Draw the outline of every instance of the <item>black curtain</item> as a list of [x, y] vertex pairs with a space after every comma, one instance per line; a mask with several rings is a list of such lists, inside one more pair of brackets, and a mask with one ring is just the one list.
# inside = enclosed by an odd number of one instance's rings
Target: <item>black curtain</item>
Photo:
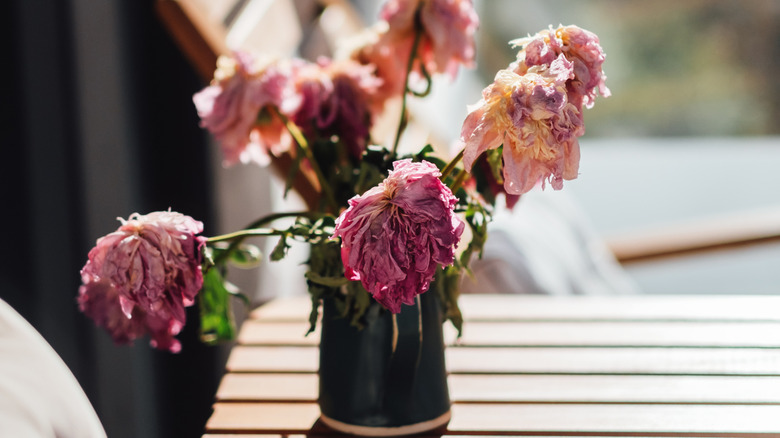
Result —
[[[110, 437], [200, 437], [224, 366], [225, 348], [206, 347], [197, 340], [197, 308], [189, 309], [188, 324], [180, 336], [184, 351], [176, 355], [151, 350], [144, 339], [131, 346], [116, 346], [77, 310], [75, 298], [80, 281], [79, 272], [95, 239], [116, 229], [114, 217], [171, 208], [204, 221], [208, 235], [214, 219], [209, 147], [190, 98], [203, 84], [155, 16], [153, 0], [104, 1], [96, 0], [7, 0], [0, 2], [0, 31], [6, 44], [4, 68], [0, 69], [4, 86], [0, 189], [3, 221], [0, 260], [0, 297], [22, 314], [46, 338], [74, 373], [95, 407]], [[110, 57], [92, 51], [92, 47], [103, 48]], [[96, 73], [95, 66], [108, 72], [110, 78]]]

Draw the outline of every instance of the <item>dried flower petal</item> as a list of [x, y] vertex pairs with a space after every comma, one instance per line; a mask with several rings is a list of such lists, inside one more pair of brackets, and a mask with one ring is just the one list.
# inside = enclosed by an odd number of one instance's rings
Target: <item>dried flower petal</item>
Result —
[[[479, 23], [479, 19], [470, 0], [390, 0], [383, 7], [379, 16], [389, 23], [389, 32], [394, 45], [411, 49], [416, 31], [415, 15], [420, 9], [420, 22], [423, 32], [418, 53], [427, 70], [432, 73], [444, 73], [454, 78], [460, 65], [470, 67], [474, 65], [475, 51], [474, 37]], [[397, 54], [407, 61], [409, 51]]]
[[540, 180], [548, 180], [555, 190], [562, 188], [563, 180], [576, 179], [579, 162], [579, 146], [577, 138], [585, 132], [579, 109], [568, 101], [565, 83], [573, 74], [573, 64], [561, 55], [548, 66], [533, 66], [522, 75], [509, 70], [499, 70], [493, 83], [483, 90], [483, 98], [478, 104], [470, 108], [462, 128], [460, 142], [464, 149], [464, 166], [470, 171], [476, 159], [485, 151], [503, 145], [504, 187], [508, 194], [519, 195], [527, 192]]
[[289, 74], [279, 65], [266, 63], [260, 67], [250, 54], [238, 52], [231, 57], [221, 56], [218, 61], [218, 66], [213, 83], [192, 97], [201, 118], [201, 126], [208, 129], [215, 137], [222, 148], [224, 165], [232, 165], [239, 161], [243, 163], [254, 162], [265, 166], [270, 162], [269, 153], [279, 154], [288, 148], [292, 141], [282, 128], [283, 124], [273, 113], [261, 112], [265, 107], [272, 106], [285, 113], [294, 111], [299, 103], [289, 88]]
[[333, 61], [323, 57], [316, 64], [300, 62], [294, 71], [295, 88], [300, 97], [301, 105], [293, 116], [293, 121], [301, 128], [308, 138], [336, 136], [347, 148], [354, 157], [359, 157], [366, 147], [373, 119], [371, 99], [382, 81], [373, 75], [373, 67], [359, 64], [353, 60]]
[[334, 236], [342, 238], [342, 259], [348, 279], [360, 281], [376, 300], [393, 313], [400, 312], [401, 304], [413, 305], [415, 296], [425, 292], [433, 278], [438, 265], [448, 265], [454, 262], [454, 251], [465, 225], [453, 212], [457, 199], [439, 179], [440, 173], [434, 164], [426, 162], [414, 163], [408, 159], [394, 162], [394, 168], [382, 183], [349, 201], [350, 206], [337, 220]]
[[517, 74], [523, 74], [530, 67], [548, 65], [562, 54], [573, 64], [574, 76], [567, 84], [570, 102], [580, 109], [584, 105], [588, 108], [593, 106], [596, 95], [596, 90], [604, 97], [608, 97], [610, 92], [605, 83], [606, 77], [602, 70], [602, 65], [605, 59], [605, 55], [599, 43], [598, 37], [589, 31], [573, 26], [561, 26], [556, 29], [551, 28], [540, 32], [534, 36], [515, 40], [509, 43], [522, 47], [518, 55]]
[[96, 246], [89, 252], [89, 259], [81, 271], [83, 284], [79, 291], [79, 302], [81, 310], [108, 331], [117, 343], [126, 343], [148, 332], [152, 338], [152, 346], [177, 352], [180, 344], [173, 338], [185, 324], [185, 307], [191, 306], [203, 283], [200, 250], [206, 239], [195, 235], [202, 231], [202, 223], [176, 212], [164, 211], [141, 216], [135, 213], [126, 221], [120, 219], [122, 224], [118, 230], [99, 239]]

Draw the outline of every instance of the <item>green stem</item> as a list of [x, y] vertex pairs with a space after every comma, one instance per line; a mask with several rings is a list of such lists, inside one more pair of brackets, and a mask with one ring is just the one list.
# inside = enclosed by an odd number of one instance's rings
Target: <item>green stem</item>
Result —
[[312, 151], [308, 143], [300, 129], [283, 114], [280, 111], [276, 110], [277, 115], [281, 118], [286, 128], [301, 149], [308, 160], [321, 186], [321, 191], [324, 196], [326, 201], [334, 214], [339, 213], [339, 206], [335, 199], [331, 188], [314, 156]]
[[252, 229], [245, 229], [221, 235], [208, 238], [207, 241], [208, 244], [226, 241], [235, 241], [235, 239], [243, 240], [244, 238], [254, 236], [265, 236], [280, 235], [286, 232], [269, 228], [254, 228]]
[[442, 176], [441, 174], [440, 180], [444, 181], [452, 172], [463, 157], [465, 148], [460, 150], [460, 151], [445, 167], [442, 171]]
[[[414, 20], [415, 26], [415, 36], [407, 64], [402, 101], [401, 113], [399, 123], [396, 134], [391, 156], [395, 158], [397, 153], [397, 149], [400, 141], [400, 138], [407, 124], [407, 116], [406, 112], [407, 102], [407, 96], [410, 91], [409, 82], [413, 68], [418, 49], [422, 36], [423, 31], [420, 19], [420, 11], [422, 6], [422, 2], [416, 11]], [[428, 83], [428, 90], [430, 87], [430, 80]]]
[[227, 241], [232, 241], [225, 252], [220, 253], [214, 261], [215, 264], [218, 265], [225, 261], [230, 255], [234, 251], [238, 248], [245, 238], [252, 236], [265, 235], [274, 235], [272, 234], [256, 234], [244, 233], [241, 231], [246, 231], [257, 230], [264, 225], [283, 218], [290, 217], [308, 217], [312, 219], [323, 216], [321, 214], [305, 211], [301, 212], [284, 212], [267, 215], [257, 220], [246, 226], [243, 230], [235, 232], [208, 238], [207, 243], [213, 243]]
[[450, 189], [453, 193], [453, 194], [460, 188], [462, 184], [465, 180], [468, 174], [469, 173], [464, 170], [462, 170], [454, 180]]

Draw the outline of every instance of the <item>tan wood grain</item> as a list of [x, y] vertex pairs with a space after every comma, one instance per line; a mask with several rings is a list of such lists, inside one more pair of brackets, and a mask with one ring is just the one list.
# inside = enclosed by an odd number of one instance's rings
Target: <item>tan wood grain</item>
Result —
[[[694, 404], [780, 404], [780, 377], [688, 376], [613, 376], [591, 375], [480, 375], [454, 374], [449, 376], [450, 394], [453, 402], [495, 402], [518, 403], [549, 402], [578, 403], [639, 403]], [[266, 401], [315, 402], [318, 395], [318, 378], [316, 374], [254, 374], [236, 373], [224, 375], [216, 397], [218, 401]]]
[[[576, 296], [563, 296], [559, 297], [519, 295], [462, 295], [459, 301], [465, 320], [513, 321], [517, 320], [548, 321], [570, 320], [581, 321], [737, 321], [762, 322], [780, 322], [780, 296], [723, 295], [719, 296], [664, 295]], [[267, 321], [307, 321], [311, 305], [308, 296], [275, 299], [253, 311], [250, 318]]]
[[227, 31], [220, 19], [212, 15], [195, 0], [158, 0], [155, 4], [158, 15], [182, 51], [190, 60], [194, 67], [205, 83], [211, 80], [216, 67], [217, 58], [221, 55], [228, 54], [229, 50], [225, 40]]
[[316, 401], [318, 394], [318, 375], [313, 373], [307, 374], [303, 373], [287, 374], [274, 373], [264, 374], [257, 374], [229, 373], [223, 376], [216, 395], [217, 401], [306, 401], [311, 402]]
[[730, 249], [763, 243], [776, 242], [780, 240], [780, 208], [774, 207], [768, 209], [741, 212], [737, 214], [695, 220], [683, 223], [676, 223], [650, 229], [638, 230], [607, 236], [606, 243], [618, 261], [625, 264], [667, 257], [693, 254], [708, 251]]
[[[687, 346], [710, 347], [780, 347], [780, 323], [762, 323], [668, 322], [664, 323], [654, 322], [522, 322], [518, 321], [508, 322], [466, 321], [461, 339], [457, 339], [456, 329], [448, 323], [444, 325], [445, 340], [448, 345], [481, 346]], [[243, 324], [238, 339], [239, 343], [245, 345], [272, 345], [313, 346], [319, 343], [319, 324], [313, 334], [305, 335], [309, 327], [309, 323], [292, 321], [266, 322], [251, 320]]]
[[681, 405], [672, 406], [660, 405], [576, 405], [454, 404], [453, 417], [448, 427], [449, 433], [484, 433], [488, 431], [507, 433], [538, 432], [617, 433], [621, 434], [668, 433], [678, 437], [680, 433], [713, 434], [729, 434], [733, 436], [750, 433], [761, 434], [777, 434], [780, 430], [780, 406], [715, 406]]
[[[658, 405], [531, 404], [480, 404], [462, 403], [453, 405], [453, 417], [447, 428], [447, 435], [498, 433], [502, 434], [545, 433], [606, 434], [622, 436], [648, 434], [665, 434], [676, 436], [683, 434], [702, 436], [776, 436], [780, 431], [780, 406]], [[311, 431], [318, 419], [319, 409], [315, 403], [217, 403], [214, 407], [214, 414], [208, 421], [207, 430], [213, 433], [237, 432], [242, 433], [261, 433], [302, 434]]]
[[446, 355], [448, 370], [452, 373], [531, 373], [554, 374], [659, 374], [725, 375], [780, 375], [780, 349], [700, 349], [670, 348], [447, 348]]
[[[780, 376], [780, 349], [612, 348], [486, 348], [453, 347], [446, 350], [447, 368], [452, 373], [551, 374], [651, 374], [672, 375], [676, 374], [707, 375], [769, 375]], [[227, 369], [232, 372], [316, 372], [318, 368], [318, 347], [280, 347], [238, 346], [233, 349], [227, 364]]]
[[319, 407], [313, 403], [266, 403], [262, 404], [256, 403], [216, 403], [214, 407], [214, 412], [207, 422], [206, 430], [213, 433], [233, 432], [237, 431], [246, 432], [279, 433], [283, 434], [292, 433], [304, 433], [312, 429], [320, 414]]

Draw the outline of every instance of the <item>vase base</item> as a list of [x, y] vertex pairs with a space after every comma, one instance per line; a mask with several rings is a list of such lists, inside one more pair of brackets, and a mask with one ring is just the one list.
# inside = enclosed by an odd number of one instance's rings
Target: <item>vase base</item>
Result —
[[354, 425], [335, 420], [322, 414], [320, 418], [325, 425], [337, 431], [353, 435], [385, 437], [390, 436], [410, 435], [428, 431], [435, 429], [448, 423], [451, 418], [451, 411], [449, 410], [437, 418], [422, 422], [398, 427], [377, 427]]

